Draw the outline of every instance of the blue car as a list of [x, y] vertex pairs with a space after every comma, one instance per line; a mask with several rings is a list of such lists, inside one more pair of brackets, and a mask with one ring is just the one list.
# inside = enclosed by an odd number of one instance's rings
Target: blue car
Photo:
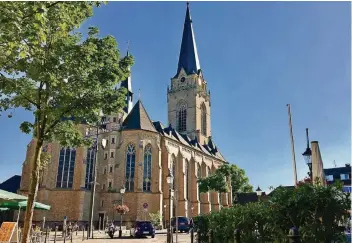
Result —
[[[189, 219], [190, 218], [179, 216], [178, 219], [178, 231], [183, 232], [189, 233], [189, 232], [191, 228], [191, 223]], [[172, 218], [171, 222], [172, 228], [173, 226], [173, 231], [176, 232], [176, 218]]]
[[151, 236], [151, 238], [154, 238], [155, 236], [155, 229], [150, 221], [138, 221], [133, 224], [131, 229], [130, 232], [130, 236], [139, 238], [145, 236]]

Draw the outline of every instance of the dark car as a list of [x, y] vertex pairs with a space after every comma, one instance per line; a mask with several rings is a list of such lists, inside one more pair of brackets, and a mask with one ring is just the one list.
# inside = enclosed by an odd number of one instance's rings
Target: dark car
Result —
[[[191, 228], [191, 223], [189, 219], [190, 218], [179, 216], [178, 219], [178, 231], [183, 232], [189, 233], [189, 232]], [[172, 228], [173, 226], [173, 231], [176, 232], [176, 218], [172, 218], [171, 222]]]
[[153, 239], [155, 236], [155, 229], [150, 221], [138, 221], [133, 224], [131, 229], [130, 232], [130, 236], [133, 237], [139, 237], [137, 238], [144, 236], [151, 236]]

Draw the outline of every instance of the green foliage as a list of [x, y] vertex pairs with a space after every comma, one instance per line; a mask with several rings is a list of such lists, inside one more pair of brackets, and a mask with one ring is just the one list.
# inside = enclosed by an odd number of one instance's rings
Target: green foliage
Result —
[[159, 226], [161, 222], [160, 223], [161, 216], [160, 211], [155, 212], [157, 213], [149, 213], [150, 219], [153, 225], [155, 226]]
[[115, 89], [118, 83], [129, 76], [129, 68], [133, 63], [133, 58], [129, 56], [121, 59], [117, 47], [117, 43], [113, 36], [100, 37], [98, 28], [91, 26], [85, 39], [77, 30], [83, 22], [93, 14], [93, 8], [100, 6], [99, 2], [62, 2], [57, 1], [39, 2], [24, 1], [22, 2], [0, 2], [0, 113], [18, 108], [23, 108], [33, 114], [33, 121], [23, 121], [20, 127], [21, 131], [28, 134], [33, 132], [36, 144], [33, 160], [27, 207], [22, 242], [28, 242], [33, 213], [33, 206], [37, 193], [40, 173], [49, 159], [44, 153], [41, 159], [41, 150], [44, 142], [57, 141], [63, 146], [77, 147], [83, 145], [89, 146], [93, 142], [89, 139], [85, 138], [80, 126], [83, 122], [88, 124], [95, 123], [99, 120], [101, 111], [105, 114], [116, 113], [125, 106], [126, 88]]
[[231, 183], [232, 190], [233, 196], [237, 192], [253, 192], [253, 187], [249, 183], [249, 178], [245, 175], [245, 171], [235, 165], [225, 164], [216, 169], [215, 173], [205, 178], [201, 178], [198, 180], [199, 184], [200, 192], [207, 192], [213, 190], [219, 192], [229, 192], [229, 185], [225, 178], [231, 178]]
[[77, 146], [91, 143], [82, 136], [76, 126], [82, 122], [95, 123], [99, 118], [100, 109], [106, 114], [119, 111], [124, 105], [125, 89], [114, 89], [115, 85], [128, 76], [128, 67], [134, 63], [131, 56], [120, 59], [119, 53], [115, 39], [111, 36], [100, 38], [98, 28], [90, 27], [87, 36], [84, 40], [77, 29], [85, 19], [92, 15], [94, 6], [99, 6], [98, 2], [0, 2], [0, 53], [4, 53], [0, 57], [0, 112], [15, 108], [22, 107], [29, 111], [33, 112], [34, 121], [24, 121], [19, 128], [25, 133], [29, 133], [34, 130], [35, 137], [47, 141], [57, 140], [64, 146]]
[[239, 229], [241, 233], [241, 242], [287, 242], [287, 235], [290, 228], [294, 226], [298, 228], [301, 236], [302, 242], [313, 243], [338, 242], [344, 242], [344, 237], [338, 226], [338, 222], [345, 216], [347, 216], [347, 211], [350, 207], [350, 195], [342, 192], [340, 185], [334, 185], [326, 187], [305, 183], [300, 185], [294, 190], [283, 188], [279, 188], [273, 197], [268, 201], [264, 201], [242, 205], [236, 205], [230, 208], [225, 208], [218, 212], [214, 212], [208, 215], [199, 216], [195, 218], [195, 229], [200, 232], [201, 242], [207, 242], [208, 237], [207, 232], [212, 228], [215, 242], [227, 242], [234, 239], [234, 230]]

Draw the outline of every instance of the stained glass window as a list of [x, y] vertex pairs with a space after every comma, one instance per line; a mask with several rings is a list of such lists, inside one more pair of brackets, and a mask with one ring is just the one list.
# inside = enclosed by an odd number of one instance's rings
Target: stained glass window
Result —
[[151, 192], [151, 174], [152, 156], [152, 148], [150, 144], [149, 144], [145, 147], [144, 152], [144, 162], [143, 181], [143, 191], [146, 192]]
[[56, 186], [58, 188], [72, 188], [73, 184], [74, 173], [75, 159], [76, 155], [76, 151], [75, 149], [67, 148], [62, 148], [60, 151], [58, 168]]
[[135, 165], [135, 147], [133, 144], [129, 144], [127, 147], [126, 156], [126, 176], [125, 174], [126, 180], [125, 185], [126, 191], [134, 191], [134, 183]]
[[187, 121], [187, 108], [186, 104], [181, 104], [178, 109], [178, 115], [177, 113], [178, 119], [178, 131], [181, 132], [186, 131], [187, 129], [186, 123]]
[[90, 148], [90, 149], [87, 150], [86, 165], [86, 169], [85, 184], [85, 188], [87, 189], [91, 189], [91, 183], [93, 180], [94, 167], [95, 161], [95, 149]]

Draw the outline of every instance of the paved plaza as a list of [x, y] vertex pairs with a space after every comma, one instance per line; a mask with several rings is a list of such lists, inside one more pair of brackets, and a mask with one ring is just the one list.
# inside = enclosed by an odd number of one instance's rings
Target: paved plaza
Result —
[[[135, 243], [139, 242], [154, 243], [166, 243], [167, 236], [164, 232], [155, 235], [155, 238], [148, 237], [142, 238], [132, 238], [127, 235], [129, 235], [127, 231], [126, 230], [122, 239], [118, 238], [118, 232], [115, 232], [115, 238], [111, 239], [108, 235], [102, 232], [101, 233], [97, 232], [94, 233], [94, 239], [91, 239], [87, 240], [85, 236], [84, 240], [82, 232], [78, 232], [78, 234], [74, 233], [73, 236], [72, 242], [75, 243], [101, 243], [105, 242], [116, 243], [120, 242], [127, 243]], [[177, 242], [180, 243], [189, 243], [191, 242], [190, 238], [190, 234], [180, 233], [179, 232]], [[60, 231], [57, 235], [56, 242], [60, 242], [60, 243], [64, 242]], [[53, 231], [50, 235], [50, 240], [46, 241], [49, 242], [54, 242], [54, 236]], [[70, 243], [71, 241], [70, 239], [66, 239], [65, 242]], [[176, 237], [174, 233], [174, 242], [176, 242]]]

